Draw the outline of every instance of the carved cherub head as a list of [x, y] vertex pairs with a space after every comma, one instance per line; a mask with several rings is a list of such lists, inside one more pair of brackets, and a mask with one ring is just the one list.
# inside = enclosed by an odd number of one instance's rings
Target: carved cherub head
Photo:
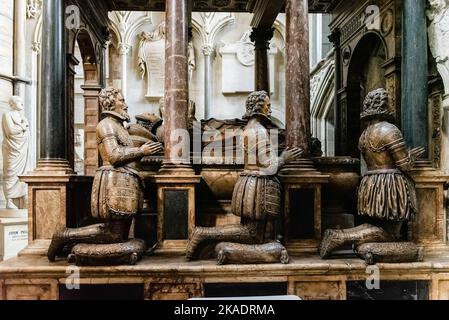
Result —
[[257, 91], [250, 94], [247, 99], [246, 104], [246, 112], [243, 118], [248, 119], [256, 115], [262, 115], [266, 117], [271, 117], [271, 104], [269, 94], [265, 91]]
[[99, 97], [99, 101], [102, 108], [103, 114], [111, 114], [117, 116], [124, 121], [131, 122], [130, 117], [128, 113], [128, 107], [122, 94], [120, 90], [113, 88], [105, 88], [100, 92]]
[[363, 106], [363, 111], [360, 116], [361, 120], [384, 119], [392, 119], [393, 115], [389, 110], [389, 98], [388, 94], [386, 90], [382, 88], [369, 92], [364, 101]]

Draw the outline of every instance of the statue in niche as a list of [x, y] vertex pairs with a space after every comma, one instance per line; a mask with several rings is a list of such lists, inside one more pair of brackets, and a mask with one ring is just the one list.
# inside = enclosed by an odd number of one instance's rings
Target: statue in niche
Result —
[[67, 228], [54, 234], [48, 252], [48, 261], [55, 261], [56, 256], [60, 255], [65, 247], [73, 247], [69, 258], [69, 262], [74, 262], [78, 265], [99, 265], [132, 264], [136, 263], [145, 250], [145, 243], [141, 240], [136, 239], [128, 240], [129, 233], [132, 220], [141, 210], [143, 199], [143, 182], [137, 169], [140, 161], [143, 157], [162, 151], [163, 147], [159, 142], [150, 141], [139, 147], [135, 147], [129, 133], [124, 127], [124, 123], [130, 121], [125, 101], [120, 91], [110, 88], [102, 90], [99, 96], [103, 120], [97, 125], [97, 138], [98, 148], [103, 161], [103, 166], [97, 171], [92, 188], [91, 207], [92, 218], [101, 223], [84, 227], [72, 229]]
[[21, 98], [17, 96], [13, 96], [9, 102], [12, 111], [4, 113], [2, 120], [3, 140], [2, 148], [3, 156], [3, 170], [4, 180], [3, 189], [6, 200], [6, 208], [11, 209], [26, 208], [26, 198], [28, 190], [26, 183], [20, 181], [19, 176], [25, 174], [28, 169], [29, 163], [29, 146], [30, 142], [29, 123], [24, 114], [24, 106]]
[[288, 254], [284, 247], [279, 243], [273, 241], [274, 236], [272, 226], [274, 221], [280, 217], [281, 199], [281, 186], [276, 176], [277, 173], [283, 165], [300, 157], [303, 151], [297, 148], [285, 150], [280, 157], [271, 145], [268, 129], [270, 125], [271, 106], [269, 95], [263, 91], [250, 93], [246, 103], [246, 113], [244, 117], [248, 122], [241, 137], [245, 155], [245, 164], [244, 169], [235, 186], [232, 201], [232, 212], [236, 215], [241, 217], [241, 224], [221, 227], [196, 227], [190, 239], [186, 253], [187, 259], [197, 259], [210, 257], [213, 252], [212, 248], [219, 244], [216, 248], [219, 263], [260, 263], [279, 262], [288, 263]]
[[366, 122], [366, 128], [359, 139], [359, 148], [366, 162], [368, 171], [364, 176], [358, 189], [358, 214], [370, 222], [350, 229], [338, 230], [326, 230], [320, 248], [320, 255], [323, 259], [330, 257], [333, 251], [348, 245], [353, 245], [357, 254], [366, 260], [369, 265], [377, 262], [405, 262], [422, 260], [422, 252], [415, 244], [407, 242], [400, 242], [403, 223], [411, 220], [417, 212], [417, 201], [414, 183], [406, 172], [413, 168], [415, 160], [425, 152], [425, 148], [419, 147], [408, 150], [401, 132], [391, 121], [393, 116], [388, 110], [389, 100], [386, 89], [378, 89], [369, 93], [364, 102], [361, 120]]

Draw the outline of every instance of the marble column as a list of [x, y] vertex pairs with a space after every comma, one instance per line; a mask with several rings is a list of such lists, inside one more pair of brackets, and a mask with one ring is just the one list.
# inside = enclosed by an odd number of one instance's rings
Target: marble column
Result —
[[427, 109], [428, 85], [428, 66], [426, 18], [426, 1], [418, 0], [409, 0], [403, 2], [403, 33], [402, 72], [402, 127], [407, 144], [414, 147], [421, 146], [428, 148], [428, 113]]
[[[26, 40], [25, 36], [26, 34], [25, 30], [26, 24], [27, 4], [27, 0], [15, 0], [14, 3], [15, 14], [14, 27], [14, 75], [23, 80], [26, 76]], [[14, 94], [20, 96], [25, 102], [25, 92], [26, 86], [24, 82], [17, 82], [14, 87]]]
[[330, 42], [332, 42], [334, 46], [335, 56], [335, 60], [334, 93], [334, 103], [335, 107], [334, 114], [334, 121], [335, 133], [334, 137], [335, 145], [335, 156], [343, 156], [344, 146], [341, 145], [341, 137], [342, 117], [339, 92], [341, 85], [341, 56], [340, 39], [341, 33], [339, 29], [335, 29], [329, 37]]
[[270, 84], [269, 69], [268, 52], [270, 45], [270, 41], [274, 35], [274, 29], [270, 27], [269, 28], [263, 27], [253, 28], [250, 38], [255, 44], [255, 90], [259, 91], [263, 90], [270, 93]]
[[[190, 152], [186, 152], [190, 147], [187, 131], [187, 120], [189, 95], [188, 76], [188, 52], [189, 0], [166, 0], [166, 42], [165, 77], [165, 117], [164, 121], [165, 147], [165, 152], [164, 163], [162, 171], [180, 171], [187, 170], [191, 171], [190, 160]], [[178, 148], [183, 151], [177, 153]]]
[[309, 33], [308, 28], [308, 4], [307, 0], [286, 0], [286, 45], [285, 49], [286, 97], [286, 143], [288, 147], [301, 147], [304, 151], [303, 157], [306, 158], [310, 157], [311, 128], [310, 99]]
[[66, 102], [66, 87], [65, 85], [67, 77], [66, 70], [66, 32], [64, 23], [65, 11], [64, 2], [59, 0], [48, 0], [43, 2], [42, 51], [41, 101], [40, 120], [40, 157], [37, 168], [38, 171], [53, 171], [67, 173], [72, 171], [69, 165], [68, 158], [68, 112]]
[[120, 57], [121, 63], [121, 90], [124, 98], [126, 99], [127, 95], [127, 75], [128, 69], [127, 71], [128, 63], [128, 55], [131, 48], [131, 46], [127, 44], [123, 43], [119, 43], [118, 48], [118, 52]]
[[204, 98], [205, 108], [205, 113], [204, 118], [207, 119], [211, 118], [213, 108], [212, 103], [213, 85], [212, 87], [213, 75], [213, 68], [212, 64], [215, 53], [215, 47], [211, 44], [205, 44], [202, 48], [203, 56], [204, 54], [205, 68], [204, 77], [205, 81], [204, 86], [205, 94]]

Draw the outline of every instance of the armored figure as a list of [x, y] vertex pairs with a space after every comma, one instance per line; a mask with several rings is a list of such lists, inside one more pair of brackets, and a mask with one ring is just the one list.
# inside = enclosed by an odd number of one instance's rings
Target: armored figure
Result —
[[[236, 215], [241, 217], [241, 224], [210, 228], [198, 227], [194, 230], [188, 245], [186, 255], [188, 259], [195, 259], [208, 257], [215, 245], [221, 242], [228, 242], [221, 244], [219, 251], [219, 263], [226, 261], [238, 261], [242, 263], [273, 262], [272, 256], [282, 257], [281, 262], [288, 263], [288, 257], [284, 247], [275, 245], [260, 247], [273, 239], [273, 235], [270, 226], [280, 216], [281, 194], [281, 186], [276, 176], [281, 167], [286, 163], [295, 160], [302, 154], [302, 150], [297, 148], [285, 150], [280, 158], [271, 144], [268, 128], [270, 124], [271, 106], [268, 94], [263, 91], [251, 93], [246, 101], [246, 113], [244, 117], [248, 122], [241, 136], [245, 163], [244, 169], [235, 186], [232, 199], [232, 212]], [[254, 253], [265, 250], [272, 250], [265, 255], [258, 255]], [[259, 261], [255, 261], [254, 256], [260, 256]], [[250, 260], [244, 258], [252, 256]]]
[[[368, 170], [361, 181], [358, 192], [358, 214], [366, 219], [371, 223], [344, 230], [327, 230], [320, 247], [320, 256], [327, 259], [334, 250], [346, 245], [355, 245], [355, 251], [370, 263], [385, 261], [409, 261], [411, 257], [415, 257], [411, 260], [419, 260], [419, 249], [411, 243], [390, 243], [400, 240], [402, 224], [412, 219], [417, 212], [417, 201], [414, 183], [406, 173], [414, 166], [415, 159], [421, 155], [425, 150], [420, 147], [408, 150], [401, 132], [394, 124], [388, 122], [392, 117], [388, 110], [388, 95], [385, 89], [378, 89], [369, 93], [365, 99], [361, 119], [368, 123], [359, 140], [359, 148], [367, 165]], [[377, 259], [373, 262], [373, 252], [367, 252], [367, 248], [376, 252]], [[369, 245], [360, 246], [367, 243], [372, 243]]]
[[123, 123], [131, 121], [127, 112], [128, 108], [120, 91], [113, 89], [105, 89], [99, 94], [103, 120], [97, 125], [97, 142], [103, 165], [97, 172], [93, 184], [91, 202], [91, 210], [92, 218], [102, 223], [80, 228], [63, 230], [54, 235], [48, 251], [48, 259], [53, 262], [56, 256], [60, 254], [64, 247], [76, 245], [72, 250], [72, 255], [68, 258], [80, 264], [108, 264], [135, 263], [145, 249], [144, 242], [136, 240], [128, 240], [129, 230], [133, 217], [140, 212], [143, 199], [143, 182], [139, 175], [138, 168], [138, 163], [141, 158], [162, 151], [162, 144], [150, 141], [139, 147], [134, 147], [133, 142]]

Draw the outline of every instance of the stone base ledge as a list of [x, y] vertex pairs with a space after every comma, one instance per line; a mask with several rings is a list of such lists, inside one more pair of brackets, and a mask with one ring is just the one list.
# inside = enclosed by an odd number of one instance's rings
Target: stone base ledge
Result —
[[[322, 260], [316, 255], [291, 256], [291, 263], [287, 265], [277, 264], [247, 265], [232, 265], [218, 266], [214, 260], [186, 262], [184, 257], [157, 255], [145, 258], [134, 266], [79, 267], [80, 276], [79, 283], [83, 285], [101, 285], [122, 284], [143, 285], [145, 299], [163, 299], [168, 297], [176, 299], [185, 299], [205, 296], [204, 289], [209, 285], [222, 284], [231, 285], [258, 283], [285, 283], [287, 290], [286, 294], [295, 295], [305, 299], [346, 299], [349, 293], [347, 286], [354, 281], [365, 282], [371, 274], [363, 260], [352, 258], [345, 258]], [[25, 255], [0, 263], [0, 299], [12, 299], [25, 294], [29, 299], [59, 299], [59, 292], [75, 269], [63, 259], [50, 264], [45, 257]], [[449, 250], [446, 250], [445, 255], [425, 256], [424, 262], [396, 264], [377, 263], [381, 286], [383, 281], [416, 281], [427, 284], [427, 299], [449, 299]]]

